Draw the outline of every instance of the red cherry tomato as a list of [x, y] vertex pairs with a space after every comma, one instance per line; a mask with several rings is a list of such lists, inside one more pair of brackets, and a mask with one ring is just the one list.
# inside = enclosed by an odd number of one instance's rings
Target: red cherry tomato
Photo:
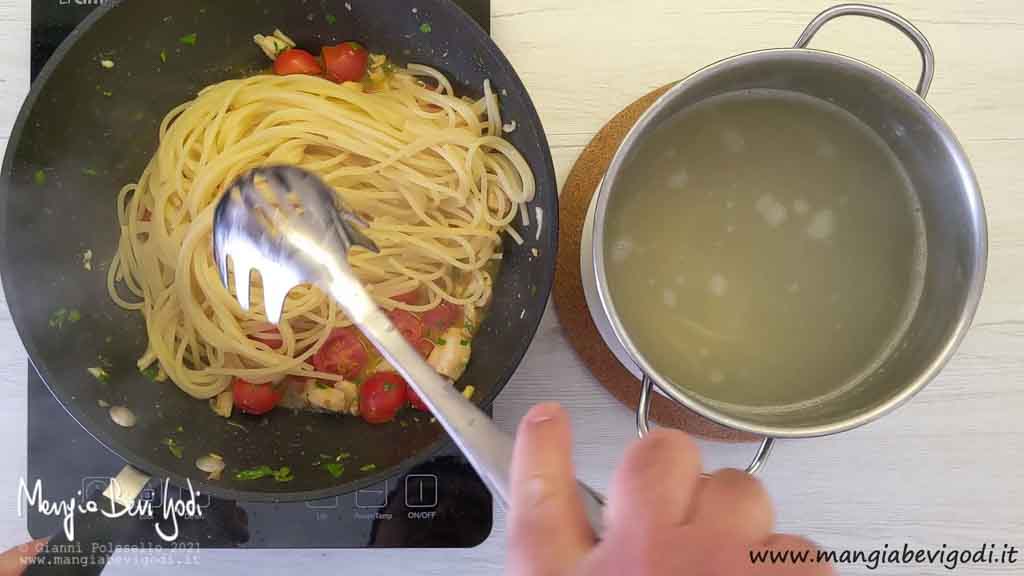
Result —
[[274, 62], [273, 69], [275, 74], [284, 76], [285, 75], [301, 74], [308, 75], [320, 75], [322, 72], [322, 68], [318, 60], [313, 55], [306, 51], [298, 49], [289, 49], [279, 54]]
[[422, 339], [415, 343], [415, 347], [423, 358], [426, 359], [430, 356], [435, 346], [430, 340]]
[[445, 301], [434, 308], [424, 313], [422, 317], [423, 323], [430, 328], [436, 330], [444, 330], [452, 326], [461, 321], [463, 314], [463, 308], [458, 305]]
[[407, 341], [414, 346], [422, 339], [423, 333], [423, 326], [420, 320], [413, 314], [407, 311], [395, 309], [389, 312], [388, 315], [391, 321]]
[[273, 325], [267, 324], [266, 326], [262, 327], [258, 333], [249, 335], [250, 339], [264, 344], [274, 350], [280, 349], [283, 345], [283, 341], [279, 329]]
[[314, 354], [313, 363], [318, 371], [341, 375], [348, 379], [355, 379], [362, 371], [368, 360], [368, 354], [359, 337], [358, 331], [353, 327], [334, 330], [322, 347]]
[[235, 378], [232, 385], [233, 397], [233, 403], [240, 411], [253, 415], [262, 415], [272, 410], [281, 400], [283, 392], [271, 384], [254, 384], [239, 378]]
[[403, 303], [411, 305], [415, 305], [420, 303], [420, 294], [418, 290], [414, 290], [403, 294], [396, 295], [391, 297], [392, 300]]
[[394, 372], [378, 372], [365, 381], [360, 388], [359, 407], [361, 416], [366, 422], [374, 424], [385, 423], [393, 420], [398, 411], [405, 405], [407, 398], [407, 385], [400, 375]]
[[414, 390], [409, 386], [407, 393], [408, 398], [410, 407], [416, 410], [424, 412], [428, 412], [430, 410]]
[[366, 73], [369, 54], [367, 50], [356, 42], [347, 42], [334, 46], [326, 46], [322, 48], [322, 56], [328, 78], [336, 82], [357, 82], [362, 80]]

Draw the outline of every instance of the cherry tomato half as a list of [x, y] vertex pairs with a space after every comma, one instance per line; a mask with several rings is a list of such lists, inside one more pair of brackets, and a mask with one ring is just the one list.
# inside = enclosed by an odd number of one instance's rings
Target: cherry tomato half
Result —
[[292, 48], [285, 51], [278, 55], [273, 64], [273, 70], [276, 75], [287, 75], [300, 74], [307, 75], [320, 75], [322, 72], [322, 68], [318, 60], [313, 55], [306, 51]]
[[419, 290], [414, 290], [409, 292], [397, 295], [391, 297], [392, 300], [403, 303], [411, 305], [415, 305], [420, 303], [420, 294]]
[[361, 416], [366, 422], [374, 424], [385, 423], [393, 420], [398, 411], [405, 405], [407, 398], [407, 384], [401, 376], [394, 372], [378, 372], [365, 381], [360, 388], [359, 407]]
[[420, 339], [414, 346], [423, 358], [428, 359], [435, 346], [431, 341], [424, 339]]
[[262, 415], [272, 410], [281, 400], [284, 393], [272, 384], [254, 384], [239, 378], [235, 378], [232, 384], [234, 406], [243, 412], [253, 415]]
[[461, 306], [445, 301], [434, 308], [424, 313], [422, 317], [423, 323], [430, 328], [436, 330], [445, 330], [462, 320], [463, 310]]
[[407, 394], [410, 407], [418, 411], [424, 412], [428, 412], [430, 410], [414, 390], [410, 386], [407, 391]]
[[423, 326], [421, 321], [413, 314], [407, 311], [395, 309], [387, 313], [390, 320], [408, 342], [415, 347], [422, 338], [423, 334]]
[[362, 80], [366, 73], [369, 55], [368, 51], [357, 42], [346, 42], [333, 46], [326, 46], [322, 48], [322, 55], [328, 78], [336, 82], [357, 82]]
[[334, 330], [321, 348], [315, 354], [312, 361], [318, 371], [341, 375], [348, 379], [355, 379], [362, 371], [368, 360], [368, 354], [359, 337], [358, 331], [352, 327]]
[[268, 324], [261, 328], [259, 332], [249, 335], [250, 339], [264, 344], [274, 350], [280, 349], [283, 345], [283, 340], [279, 330], [275, 325]]

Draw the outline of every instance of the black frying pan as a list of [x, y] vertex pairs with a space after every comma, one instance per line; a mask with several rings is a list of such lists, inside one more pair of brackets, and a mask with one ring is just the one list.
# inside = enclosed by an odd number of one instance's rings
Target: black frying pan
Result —
[[[262, 501], [312, 500], [348, 492], [379, 481], [430, 455], [445, 439], [439, 426], [410, 412], [391, 425], [371, 426], [356, 418], [276, 411], [264, 418], [232, 416], [247, 432], [232, 426], [170, 383], [152, 383], [134, 368], [146, 345], [142, 316], [120, 310], [108, 299], [104, 274], [118, 240], [114, 203], [120, 186], [136, 180], [156, 148], [157, 125], [172, 107], [193, 97], [204, 86], [266, 68], [268, 60], [252, 42], [252, 35], [280, 28], [309, 50], [353, 38], [399, 61], [428, 64], [445, 72], [462, 94], [478, 97], [487, 78], [502, 95], [502, 116], [518, 123], [509, 139], [525, 155], [537, 178], [537, 205], [545, 214], [539, 238], [531, 227], [524, 247], [506, 241], [503, 269], [495, 286], [494, 306], [474, 343], [473, 357], [461, 383], [476, 386], [478, 402], [488, 406], [518, 366], [542, 317], [552, 281], [557, 233], [557, 192], [549, 149], [539, 119], [520, 79], [487, 34], [454, 4], [443, 0], [396, 0], [308, 2], [257, 0], [244, 3], [191, 0], [157, 3], [136, 0], [115, 2], [97, 11], [61, 46], [38, 78], [17, 120], [3, 165], [4, 188], [0, 200], [0, 246], [4, 286], [14, 321], [32, 362], [54, 395], [79, 423], [107, 447], [144, 472], [182, 486], [188, 477], [199, 490], [227, 500]], [[289, 482], [235, 480], [235, 471], [261, 465], [291, 467], [295, 478]], [[196, 457], [212, 452], [223, 455], [228, 465], [222, 480], [209, 482], [195, 467]], [[319, 454], [337, 454], [341, 449], [352, 454], [344, 475], [337, 479], [313, 465]], [[139, 419], [130, 430], [116, 425], [99, 402], [128, 406]], [[60, 308], [81, 311], [81, 320], [56, 328], [50, 322]], [[109, 383], [99, 382], [87, 372], [102, 356], [111, 364]], [[161, 442], [174, 437], [184, 452], [180, 459]], [[87, 249], [93, 252], [93, 271], [84, 270], [82, 256]], [[113, 70], [101, 67], [103, 58], [115, 62]], [[194, 46], [181, 39], [195, 33]]]

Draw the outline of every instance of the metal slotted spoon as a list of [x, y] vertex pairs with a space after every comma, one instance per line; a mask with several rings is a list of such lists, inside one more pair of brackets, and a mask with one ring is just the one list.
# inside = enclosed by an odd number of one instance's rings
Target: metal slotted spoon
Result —
[[[250, 307], [250, 275], [253, 270], [260, 271], [267, 319], [275, 324], [279, 321], [288, 292], [300, 284], [312, 284], [324, 290], [419, 395], [505, 509], [510, 499], [509, 483], [513, 438], [499, 429], [487, 415], [434, 370], [406, 340], [371, 298], [347, 262], [347, 254], [354, 245], [376, 252], [378, 248], [359, 228], [368, 225], [341, 203], [336, 193], [315, 175], [293, 166], [260, 167], [239, 177], [217, 203], [213, 225], [213, 250], [222, 283], [230, 285], [228, 258], [232, 262], [236, 297], [244, 310]], [[577, 483], [587, 517], [596, 537], [603, 534], [603, 497], [583, 483]]]

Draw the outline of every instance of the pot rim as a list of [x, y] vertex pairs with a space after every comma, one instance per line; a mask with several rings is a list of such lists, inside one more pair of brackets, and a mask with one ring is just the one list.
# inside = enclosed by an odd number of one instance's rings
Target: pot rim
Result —
[[[592, 242], [594, 247], [593, 265], [599, 301], [615, 336], [642, 373], [647, 374], [660, 392], [698, 414], [729, 428], [769, 437], [786, 438], [802, 438], [829, 435], [856, 428], [871, 422], [903, 405], [924, 388], [947, 364], [966, 335], [977, 310], [986, 277], [988, 246], [987, 222], [979, 185], [965, 151], [953, 132], [937, 112], [920, 96], [894, 76], [878, 68], [849, 56], [821, 50], [804, 48], [776, 48], [738, 54], [706, 66], [685, 78], [659, 98], [640, 118], [627, 134], [617, 150], [595, 195], [595, 211]], [[954, 330], [930, 363], [897, 394], [871, 409], [825, 424], [797, 427], [755, 424], [727, 414], [670, 383], [654, 369], [630, 338], [618, 315], [609, 292], [604, 259], [604, 225], [609, 199], [628, 154], [647, 131], [655, 125], [654, 118], [666, 105], [688, 89], [725, 68], [754, 61], [782, 57], [807, 59], [827, 62], [835, 66], [852, 66], [920, 103], [938, 131], [952, 146], [972, 219], [973, 242], [977, 249], [975, 257], [975, 272], [969, 280], [965, 301]]]

